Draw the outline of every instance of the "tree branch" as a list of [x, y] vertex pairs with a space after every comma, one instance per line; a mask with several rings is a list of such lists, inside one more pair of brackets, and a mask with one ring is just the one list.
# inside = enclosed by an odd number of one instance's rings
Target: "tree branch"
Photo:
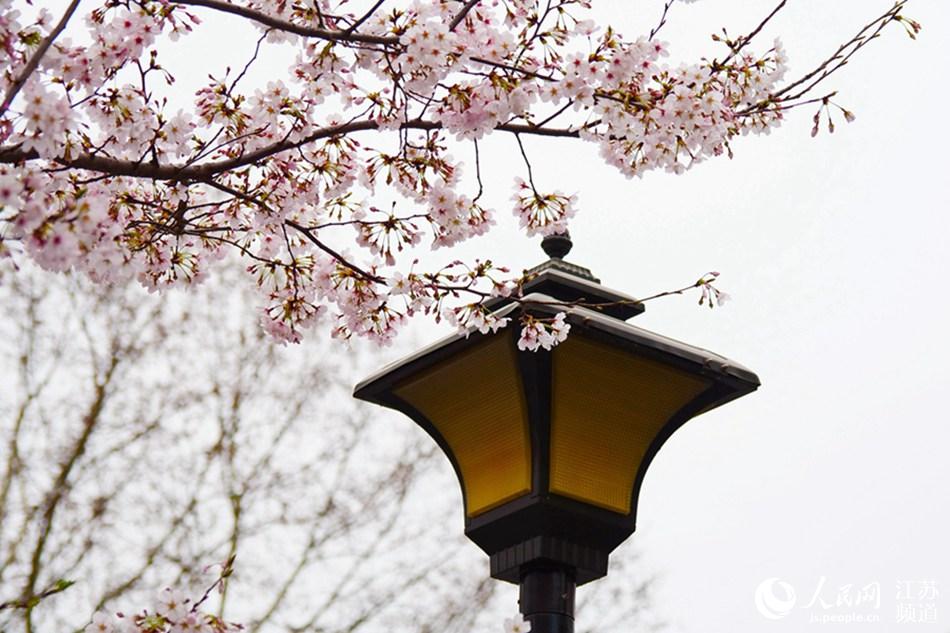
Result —
[[352, 24], [345, 32], [348, 36], [353, 33], [375, 13], [386, 0], [377, 0], [377, 2], [361, 17]]
[[449, 31], [454, 31], [457, 26], [461, 23], [472, 9], [477, 5], [480, 0], [468, 0], [465, 5], [452, 20], [449, 25]]
[[308, 27], [277, 18], [256, 10], [226, 2], [222, 0], [176, 0], [175, 4], [190, 6], [200, 6], [243, 17], [272, 28], [306, 37], [312, 37], [332, 41], [361, 43], [393, 46], [399, 43], [398, 37], [392, 36], [381, 36], [356, 33], [351, 30], [339, 30], [314, 27]]
[[370, 273], [353, 264], [333, 249], [323, 243], [313, 234], [311, 230], [290, 219], [285, 219], [285, 224], [299, 231], [310, 241], [321, 250], [328, 254], [342, 265], [364, 278], [365, 280], [378, 283], [385, 283], [385, 279]]
[[[284, 151], [291, 150], [321, 139], [358, 132], [378, 129], [378, 123], [371, 120], [362, 120], [320, 129], [302, 139], [294, 141], [285, 140], [235, 158], [193, 165], [155, 164], [88, 154], [83, 154], [73, 158], [59, 158], [54, 161], [63, 166], [101, 172], [114, 176], [125, 176], [172, 181], [201, 181], [220, 173], [247, 166]], [[556, 128], [544, 128], [521, 124], [503, 124], [494, 129], [501, 131], [551, 137], [579, 138], [578, 130]], [[35, 160], [41, 158], [34, 150], [24, 151], [18, 146], [0, 147], [0, 165]], [[402, 124], [400, 129], [431, 130], [443, 129], [440, 122], [415, 119]]]
[[28, 600], [18, 599], [5, 601], [0, 604], [0, 611], [8, 609], [19, 609], [30, 610], [41, 601], [47, 598], [64, 591], [74, 584], [74, 582], [61, 579], [42, 591], [35, 594]]
[[80, 0], [72, 0], [58, 23], [50, 33], [41, 43], [34, 54], [9, 88], [0, 107], [0, 116], [4, 115], [19, 92], [34, 72], [47, 51], [54, 41], [65, 28], [69, 20], [78, 6]]
[[[819, 83], [845, 64], [854, 53], [875, 38], [886, 25], [899, 17], [899, 13], [906, 4], [906, 0], [899, 0], [889, 10], [863, 27], [852, 39], [838, 47], [836, 51], [812, 71], [776, 92], [774, 97], [784, 100], [791, 100], [799, 98], [814, 88]], [[819, 76], [810, 85], [791, 96], [785, 96], [794, 89], [816, 77]], [[842, 56], [850, 47], [854, 47], [846, 55]], [[837, 60], [837, 64], [829, 68]]]
[[649, 35], [648, 40], [652, 41], [667, 22], [668, 14], [674, 0], [666, 0], [662, 12], [660, 19], [655, 27], [652, 28]]
[[77, 461], [85, 451], [90, 437], [98, 424], [106, 401], [111, 380], [121, 360], [114, 354], [101, 380], [96, 382], [94, 388], [95, 396], [84, 418], [82, 431], [66, 459], [61, 465], [58, 475], [53, 483], [45, 500], [40, 529], [30, 560], [30, 571], [20, 599], [27, 604], [25, 618], [27, 633], [31, 633], [32, 629], [31, 611], [35, 601], [35, 586], [42, 569], [41, 561], [47, 541], [52, 529], [55, 512], [67, 491], [69, 477]]
[[[339, 264], [347, 268], [368, 281], [378, 283], [385, 283], [384, 278], [371, 274], [349, 261], [333, 249], [325, 244], [313, 234], [313, 227], [309, 228], [289, 219], [285, 219], [284, 224], [297, 230], [303, 234], [305, 238], [327, 254], [334, 258]], [[274, 212], [267, 204], [251, 195], [244, 193], [226, 185], [207, 179], [204, 183], [219, 190], [256, 205], [269, 212]]]
[[761, 21], [757, 27], [747, 35], [741, 36], [735, 43], [730, 54], [722, 63], [727, 63], [739, 53], [741, 49], [748, 45], [775, 16], [783, 9], [788, 0], [781, 0], [775, 8]]

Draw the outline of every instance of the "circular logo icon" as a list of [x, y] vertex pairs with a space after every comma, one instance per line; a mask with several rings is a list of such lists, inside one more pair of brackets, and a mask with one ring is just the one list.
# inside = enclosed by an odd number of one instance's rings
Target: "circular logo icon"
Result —
[[795, 605], [797, 598], [794, 588], [788, 583], [773, 577], [765, 580], [758, 585], [755, 592], [755, 604], [758, 611], [763, 617], [773, 620], [778, 620], [783, 618], [791, 612]]

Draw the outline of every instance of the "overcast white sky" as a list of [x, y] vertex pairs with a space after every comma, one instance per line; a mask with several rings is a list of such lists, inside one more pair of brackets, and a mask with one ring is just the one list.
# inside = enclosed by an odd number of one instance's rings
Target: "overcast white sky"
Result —
[[[735, 298], [722, 310], [699, 309], [690, 297], [653, 302], [635, 324], [720, 352], [757, 371], [764, 385], [759, 392], [687, 424], [662, 448], [641, 489], [638, 532], [624, 546], [640, 549], [644, 568], [661, 576], [654, 607], [676, 633], [822, 631], [884, 632], [897, 629], [899, 601], [898, 582], [936, 580], [936, 623], [904, 625], [907, 631], [950, 631], [950, 508], [948, 502], [950, 426], [946, 408], [950, 372], [948, 220], [947, 123], [950, 4], [943, 0], [912, 0], [908, 13], [925, 27], [916, 43], [894, 26], [830, 83], [858, 120], [812, 140], [809, 135], [812, 110], [800, 110], [772, 135], [736, 141], [736, 159], [714, 159], [681, 177], [653, 174], [630, 182], [599, 161], [595, 148], [526, 138], [538, 182], [579, 194], [581, 211], [571, 227], [576, 247], [568, 259], [591, 268], [609, 286], [640, 296], [686, 284], [708, 270], [722, 271], [721, 286]], [[793, 0], [761, 40], [781, 34], [795, 70], [804, 70], [888, 6], [888, 0]], [[536, 240], [523, 238], [508, 215], [511, 176], [523, 169], [509, 138], [484, 141], [485, 176], [503, 221], [493, 235], [461, 247], [459, 256], [489, 256], [518, 270], [544, 258]], [[662, 37], [673, 42], [673, 59], [690, 60], [714, 50], [707, 34], [726, 25], [736, 34], [750, 29], [774, 6], [775, 0], [706, 0], [676, 7]], [[595, 0], [596, 14], [631, 37], [649, 28], [658, 15], [661, 1]], [[794, 587], [799, 600], [784, 618], [770, 621], [757, 611], [753, 597], [761, 581], [776, 577]], [[821, 602], [834, 604], [840, 586], [880, 583], [881, 607], [823, 608]], [[881, 622], [810, 624], [811, 617], [875, 614]], [[198, 80], [226, 55], [212, 40], [206, 40]], [[379, 366], [408, 351], [410, 336], [399, 345], [378, 353]], [[431, 341], [443, 333], [428, 325], [414, 328], [415, 341]], [[442, 475], [446, 494], [459, 494], [447, 461]], [[624, 588], [624, 574], [614, 574], [599, 582]], [[808, 606], [824, 577], [818, 602]]]

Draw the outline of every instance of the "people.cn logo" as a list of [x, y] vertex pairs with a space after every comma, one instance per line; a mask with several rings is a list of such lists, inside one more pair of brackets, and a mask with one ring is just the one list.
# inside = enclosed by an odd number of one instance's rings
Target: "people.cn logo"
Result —
[[794, 588], [788, 583], [774, 577], [765, 580], [758, 585], [755, 592], [755, 604], [758, 611], [763, 617], [772, 620], [778, 620], [783, 618], [791, 612], [795, 605], [797, 598]]

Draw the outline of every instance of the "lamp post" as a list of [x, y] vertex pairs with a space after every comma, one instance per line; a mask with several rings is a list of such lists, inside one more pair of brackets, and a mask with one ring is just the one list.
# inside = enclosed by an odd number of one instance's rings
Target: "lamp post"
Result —
[[528, 310], [541, 317], [565, 312], [572, 329], [567, 340], [549, 351], [526, 352], [517, 350], [518, 327], [511, 327], [487, 334], [456, 334], [391, 365], [356, 386], [355, 397], [403, 412], [429, 433], [451, 461], [463, 490], [466, 535], [489, 555], [491, 577], [520, 585], [520, 609], [535, 633], [573, 633], [575, 587], [605, 576], [609, 554], [635, 530], [638, 494], [647, 468], [666, 439], [689, 419], [757, 389], [760, 381], [753, 372], [717, 354], [655, 334], [624, 322], [645, 310], [635, 299], [604, 287], [587, 269], [564, 261], [572, 245], [567, 235], [545, 237], [542, 246], [551, 259], [530, 271], [520, 301], [498, 297], [489, 307], [500, 317]]

